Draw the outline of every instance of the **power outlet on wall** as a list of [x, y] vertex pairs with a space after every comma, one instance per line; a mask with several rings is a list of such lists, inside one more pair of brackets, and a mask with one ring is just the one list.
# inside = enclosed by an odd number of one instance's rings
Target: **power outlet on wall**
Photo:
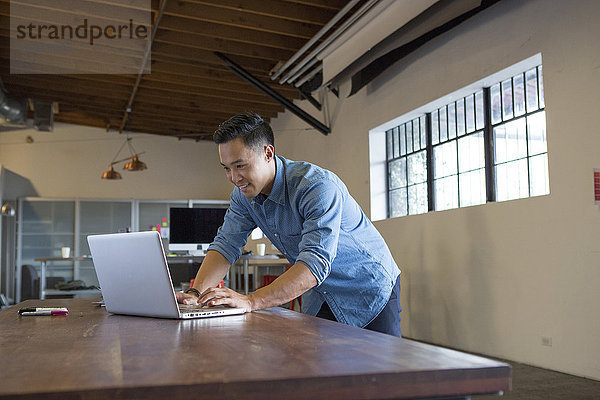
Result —
[[552, 347], [552, 338], [550, 337], [543, 337], [542, 336], [541, 341], [542, 346], [545, 346]]

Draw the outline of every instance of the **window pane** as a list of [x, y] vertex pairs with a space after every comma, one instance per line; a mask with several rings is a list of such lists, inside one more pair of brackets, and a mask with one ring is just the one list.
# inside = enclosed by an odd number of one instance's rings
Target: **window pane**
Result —
[[408, 185], [411, 185], [428, 181], [427, 180], [426, 153], [426, 151], [421, 151], [407, 157], [408, 159]]
[[450, 209], [458, 207], [458, 193], [457, 176], [455, 175], [445, 178], [439, 179], [434, 181], [435, 199], [435, 210], [443, 210]]
[[405, 124], [406, 128], [406, 138], [407, 150], [407, 154], [412, 152], [413, 150], [413, 146], [412, 129], [412, 125], [410, 122]]
[[406, 135], [405, 128], [404, 124], [399, 127], [399, 132], [400, 152], [400, 156], [404, 156], [406, 153]]
[[420, 142], [420, 137], [419, 120], [415, 118], [412, 122], [413, 142], [413, 150], [416, 151], [421, 149]]
[[439, 178], [455, 174], [457, 173], [457, 158], [456, 141], [452, 141], [445, 144], [436, 146], [434, 149], [434, 170], [435, 178]]
[[395, 190], [390, 193], [390, 217], [396, 217], [403, 216], [407, 215], [407, 191], [406, 187], [401, 189]]
[[485, 167], [484, 142], [483, 132], [480, 132], [458, 139], [458, 155], [459, 171], [460, 173]]
[[475, 94], [476, 116], [476, 130], [479, 130], [484, 128], [485, 120], [484, 114], [484, 110], [483, 91], [480, 91]]
[[469, 133], [475, 131], [475, 102], [474, 95], [471, 95], [466, 98], [466, 104], [465, 108], [466, 114], [466, 132]]
[[530, 70], [525, 73], [526, 85], [526, 93], [527, 111], [530, 112], [534, 111], [538, 109], [538, 90], [536, 68]]
[[496, 165], [507, 161], [515, 160], [519, 158], [526, 157], [527, 153], [525, 118], [521, 118], [495, 127], [493, 131], [494, 140], [495, 160]]
[[530, 156], [548, 152], [547, 151], [546, 131], [545, 116], [545, 110], [534, 114], [527, 117], [528, 132], [528, 136], [529, 144], [528, 142], [529, 152]]
[[448, 140], [447, 121], [446, 107], [444, 107], [439, 109], [439, 120], [440, 138], [440, 142], [444, 142], [444, 141]]
[[545, 107], [544, 94], [543, 84], [542, 73], [542, 67], [541, 64], [538, 68], [539, 91], [539, 98], [540, 108], [544, 108]]
[[399, 145], [399, 141], [398, 128], [396, 127], [392, 129], [393, 135], [393, 157], [396, 158], [400, 157]]
[[474, 205], [483, 204], [486, 202], [485, 169], [479, 169], [474, 171], [469, 172], [459, 175], [460, 189], [460, 207], [470, 206]]
[[513, 107], [512, 86], [511, 79], [502, 82], [502, 102], [503, 116], [503, 120], [507, 120], [513, 117]]
[[406, 173], [406, 157], [389, 163], [390, 189], [393, 189], [407, 186]]
[[524, 84], [524, 74], [519, 74], [513, 78], [514, 92], [514, 99], [515, 107], [514, 112], [515, 116], [519, 116], [525, 114], [525, 98], [524, 89], [525, 91]]
[[423, 149], [426, 147], [427, 143], [427, 135], [426, 122], [426, 118], [427, 117], [424, 116], [420, 117], [420, 121], [421, 141], [421, 148]]
[[465, 132], [465, 112], [464, 99], [460, 99], [456, 104], [456, 108], [457, 128], [457, 135], [460, 136], [464, 134]]
[[491, 86], [490, 90], [491, 102], [491, 114], [492, 124], [496, 124], [501, 122], [501, 113], [500, 90], [500, 84], [496, 84]]
[[543, 154], [536, 156], [530, 158], [529, 167], [530, 171], [530, 196], [549, 195], [549, 184], [548, 165], [547, 154]]
[[387, 131], [386, 132], [386, 142], [387, 154], [387, 158], [388, 160], [394, 157], [393, 146], [393, 130], [389, 130]]
[[418, 185], [410, 186], [408, 189], [409, 215], [428, 213], [427, 185], [426, 182]]
[[[85, 237], [89, 234], [98, 234], [124, 232], [131, 227], [131, 202], [88, 201], [83, 199], [80, 203], [79, 216], [80, 214], [80, 233], [85, 234], [83, 242], [87, 243]], [[89, 254], [89, 250], [86, 245], [83, 249], [88, 250], [84, 254]]]
[[448, 138], [455, 138], [456, 136], [456, 110], [455, 103], [452, 103], [448, 105], [447, 109], [448, 115], [447, 119], [448, 123]]
[[496, 166], [496, 187], [497, 201], [502, 201], [527, 197], [529, 196], [528, 179], [527, 160], [523, 159]]
[[438, 116], [438, 112], [437, 110], [431, 113], [431, 119], [432, 139], [432, 144], [434, 145], [438, 143], [439, 143], [439, 135]]

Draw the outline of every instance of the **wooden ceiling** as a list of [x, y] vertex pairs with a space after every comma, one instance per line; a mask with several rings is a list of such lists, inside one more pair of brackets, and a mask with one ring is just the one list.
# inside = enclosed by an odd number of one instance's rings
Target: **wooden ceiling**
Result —
[[[349, 2], [341, 0], [168, 0], [160, 17], [151, 52], [151, 73], [141, 75], [139, 87], [134, 91], [138, 75], [91, 74], [52, 75], [48, 74], [10, 74], [10, 0], [0, 0], [0, 76], [9, 97], [23, 97], [57, 102], [59, 112], [53, 116], [55, 121], [103, 128], [114, 131], [138, 132], [199, 140], [210, 140], [217, 125], [236, 113], [252, 110], [269, 119], [284, 110], [282, 106], [229, 70], [215, 52], [222, 53], [289, 100], [299, 98], [299, 92], [292, 86], [279, 84], [269, 78], [269, 73], [278, 62], [285, 62], [307, 42]], [[60, 6], [65, 1], [55, 1], [55, 9], [39, 14], [39, 23], [50, 23], [44, 17], [52, 12], [69, 13]], [[156, 22], [162, 0], [152, 0], [152, 25]], [[117, 0], [88, 0], [105, 6], [120, 7]], [[44, 67], [33, 62], [29, 66], [32, 71]], [[132, 97], [131, 110], [127, 114], [126, 109]]]

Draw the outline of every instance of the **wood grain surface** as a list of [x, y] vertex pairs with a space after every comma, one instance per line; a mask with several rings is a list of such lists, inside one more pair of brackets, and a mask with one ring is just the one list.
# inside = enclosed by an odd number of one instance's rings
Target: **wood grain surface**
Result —
[[[90, 299], [63, 300], [30, 300], [0, 312], [0, 398], [91, 399], [111, 398], [220, 399], [319, 399], [413, 398], [464, 395], [505, 391], [510, 388], [510, 365], [459, 352], [361, 329], [278, 308], [235, 316], [190, 320], [175, 320], [113, 315], [94, 305]], [[70, 310], [67, 317], [20, 317], [17, 312], [20, 307], [63, 306]]]

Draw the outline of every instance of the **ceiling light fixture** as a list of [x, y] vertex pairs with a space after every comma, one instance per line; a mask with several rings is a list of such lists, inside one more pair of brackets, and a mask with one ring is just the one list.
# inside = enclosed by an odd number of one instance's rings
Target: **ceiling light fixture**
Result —
[[[131, 171], [139, 171], [147, 169], [147, 165], [143, 162], [139, 160], [139, 155], [146, 153], [144, 152], [137, 153], [133, 147], [131, 143], [131, 138], [128, 137], [119, 149], [109, 166], [109, 169], [102, 174], [102, 179], [115, 180], [123, 179], [122, 178], [121, 174], [113, 169], [114, 165], [122, 162], [127, 161], [123, 169]], [[127, 145], [131, 156], [120, 160], [115, 160], [121, 152], [126, 143]]]

